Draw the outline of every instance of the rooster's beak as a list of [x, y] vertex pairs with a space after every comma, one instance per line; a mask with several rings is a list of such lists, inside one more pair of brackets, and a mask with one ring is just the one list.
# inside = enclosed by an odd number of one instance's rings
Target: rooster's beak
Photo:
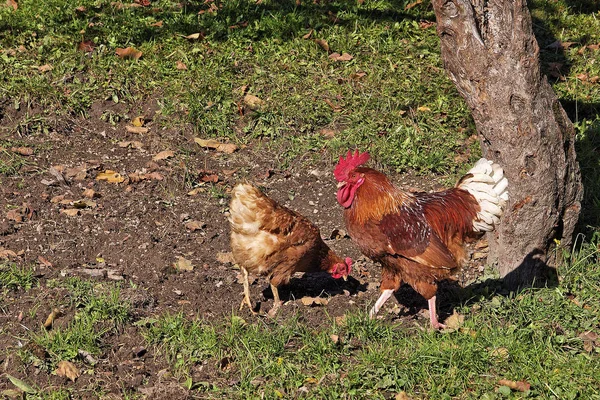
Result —
[[337, 184], [337, 187], [338, 189], [346, 185], [346, 182], [344, 181], [340, 182]]
[[348, 276], [346, 275], [345, 275], [342, 277], [344, 281], [347, 281], [348, 280]]

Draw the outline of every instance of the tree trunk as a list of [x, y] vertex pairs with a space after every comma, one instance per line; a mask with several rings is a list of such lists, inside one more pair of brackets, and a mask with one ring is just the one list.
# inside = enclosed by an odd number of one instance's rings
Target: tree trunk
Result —
[[574, 128], [545, 77], [540, 75], [539, 48], [533, 33], [531, 18], [525, 0], [432, 0], [437, 20], [437, 31], [441, 41], [441, 51], [446, 70], [470, 108], [479, 134], [484, 155], [502, 165], [509, 182], [510, 199], [498, 230], [490, 238], [490, 262], [497, 263], [500, 274], [508, 285], [515, 287], [529, 284], [556, 263], [556, 243], [569, 247], [580, 211], [583, 192], [580, 172], [574, 149]]

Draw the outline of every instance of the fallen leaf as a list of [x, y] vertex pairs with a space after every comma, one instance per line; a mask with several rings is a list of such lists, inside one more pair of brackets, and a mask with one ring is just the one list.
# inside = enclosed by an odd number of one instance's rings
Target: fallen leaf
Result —
[[69, 216], [76, 216], [80, 213], [78, 209], [74, 208], [69, 208], [71, 209], [61, 209], [60, 212], [65, 214]]
[[455, 311], [454, 312], [454, 313], [445, 320], [444, 324], [446, 325], [446, 329], [458, 329], [459, 327], [463, 325], [465, 317]]
[[62, 361], [58, 362], [57, 369], [53, 372], [58, 376], [66, 377], [74, 382], [80, 376], [80, 372], [74, 364], [68, 361]]
[[159, 27], [159, 28], [163, 26], [163, 21], [158, 21], [156, 22], [155, 22], [151, 24], [150, 25], [150, 26]]
[[186, 64], [181, 61], [177, 60], [179, 61], [176, 61], [176, 69], [179, 70], [186, 70], [188, 69]]
[[59, 309], [58, 308], [54, 308], [48, 316], [43, 326], [47, 329], [51, 328], [55, 319], [59, 317], [60, 315], [61, 314]]
[[87, 40], [89, 41], [83, 41], [78, 44], [78, 50], [85, 52], [93, 52], [93, 51], [95, 47], [95, 43], [91, 41]]
[[506, 386], [513, 390], [515, 390], [523, 392], [530, 390], [530, 383], [529, 383], [525, 381], [515, 381], [503, 379], [502, 379], [498, 381], [498, 385]]
[[365, 72], [361, 71], [358, 72], [350, 74], [349, 78], [352, 80], [358, 80], [362, 78], [367, 75]]
[[246, 94], [243, 100], [245, 104], [253, 110], [259, 109], [264, 103], [265, 102], [258, 97], [254, 95], [250, 94]]
[[231, 263], [231, 264], [235, 264], [235, 260], [233, 256], [232, 252], [217, 252], [216, 257], [217, 261], [224, 264]]
[[416, 0], [415, 2], [407, 4], [405, 7], [405, 10], [408, 10], [422, 3], [422, 0]]
[[54, 68], [50, 65], [48, 64], [44, 64], [46, 65], [43, 65], [36, 68], [41, 72], [48, 72], [52, 70]]
[[431, 27], [436, 25], [436, 23], [432, 21], [420, 21], [419, 24], [418, 23], [420, 29], [427, 29]]
[[329, 52], [329, 46], [327, 41], [323, 39], [315, 39], [314, 41], [324, 50], [327, 52]]
[[324, 99], [325, 102], [332, 108], [333, 112], [340, 112], [342, 111], [342, 107], [333, 103], [332, 101], [328, 99]]
[[314, 306], [322, 305], [324, 306], [328, 304], [328, 300], [326, 298], [316, 297], [303, 297], [301, 300], [302, 304], [306, 306], [311, 306], [316, 305]]
[[584, 73], [582, 73], [577, 75], [576, 74], [576, 78], [584, 82], [588, 80], [588, 74]]
[[12, 147], [11, 150], [12, 151], [21, 155], [26, 156], [30, 156], [34, 154], [34, 152], [32, 148], [26, 147]]
[[195, 33], [191, 34], [184, 37], [189, 40], [193, 40], [204, 39], [204, 35], [201, 33]]
[[222, 143], [216, 140], [212, 139], [205, 140], [198, 138], [194, 138], [194, 141], [201, 146], [211, 148], [224, 153], [229, 154], [233, 153], [238, 149], [237, 145], [230, 143]]
[[38, 262], [45, 267], [50, 268], [54, 267], [53, 266], [53, 264], [47, 260], [47, 259], [40, 255], [39, 257], [38, 255]]
[[143, 143], [139, 141], [121, 141], [123, 142], [119, 142], [118, 145], [119, 147], [124, 148], [129, 147], [141, 150], [143, 147]]
[[76, 208], [80, 209], [87, 208], [95, 208], [97, 205], [97, 203], [89, 199], [83, 199], [73, 202], [73, 206]]
[[127, 132], [131, 133], [140, 134], [146, 134], [149, 130], [149, 128], [138, 126], [132, 126], [126, 125], [125, 129], [126, 127]]
[[100, 193], [99, 193], [94, 190], [90, 188], [83, 190], [83, 196], [90, 199], [97, 198], [101, 197]]
[[193, 271], [194, 267], [191, 261], [186, 259], [181, 256], [177, 256], [177, 260], [174, 264], [174, 268], [177, 270], [182, 271]]
[[[187, 195], [192, 196], [194, 196], [205, 191], [205, 189], [201, 187], [197, 187], [188, 192]], [[205, 183], [203, 182], [199, 183], [201, 184], [201, 185]]]
[[135, 127], [140, 127], [144, 125], [145, 121], [143, 116], [136, 116], [132, 121], [132, 125]]
[[328, 57], [336, 61], [349, 61], [353, 59], [353, 56], [347, 53], [343, 53], [341, 56], [339, 53], [335, 52], [331, 54]]
[[507, 348], [503, 347], [499, 347], [494, 349], [490, 352], [490, 356], [497, 359], [502, 360], [507, 360], [509, 357], [509, 351]]
[[37, 393], [37, 390], [36, 390], [31, 386], [25, 382], [11, 375], [7, 374], [5, 374], [13, 384], [14, 385], [22, 391], [26, 393], [33, 394]]
[[596, 83], [600, 80], [600, 76], [596, 75], [597, 76], [594, 76], [590, 78], [589, 77], [589, 82], [594, 84]]
[[431, 111], [431, 109], [429, 107], [425, 106], [421, 106], [417, 108], [418, 111], [425, 112]]
[[170, 150], [166, 150], [158, 153], [152, 158], [153, 161], [157, 161], [162, 160], [169, 158], [174, 157], [174, 152]]
[[185, 226], [188, 230], [193, 231], [199, 230], [203, 228], [206, 224], [203, 223], [199, 221], [193, 220], [186, 223]]
[[15, 12], [18, 8], [18, 3], [14, 0], [6, 0], [6, 6], [9, 7], [11, 7]]
[[345, 314], [344, 315], [335, 317], [335, 322], [337, 326], [343, 327], [347, 326], [347, 318]]
[[394, 397], [394, 400], [413, 400], [403, 391], [399, 393]]
[[162, 181], [164, 178], [160, 173], [155, 171], [147, 174], [145, 174], [145, 178], [155, 180]]
[[0, 258], [5, 259], [13, 258], [17, 258], [18, 257], [17, 253], [11, 250], [7, 249], [3, 248], [5, 247], [0, 247]]
[[301, 37], [304, 39], [309, 39], [311, 36], [313, 32], [313, 29], [309, 29], [311, 30], [306, 34]]
[[222, 171], [224, 175], [229, 177], [230, 176], [231, 176], [236, 173], [238, 169], [234, 169], [230, 170], [225, 169], [223, 170]]
[[337, 344], [341, 341], [340, 340], [339, 336], [335, 334], [332, 334], [331, 333], [330, 338], [334, 343], [335, 344]]
[[106, 171], [98, 173], [96, 177], [96, 180], [105, 180], [110, 183], [121, 183], [126, 179], [120, 174], [112, 170], [106, 170]]
[[133, 59], [137, 60], [141, 57], [143, 53], [140, 51], [132, 47], [128, 47], [126, 48], [117, 48], [116, 47], [115, 52], [117, 56], [123, 59]]
[[328, 138], [332, 138], [335, 137], [336, 133], [336, 131], [332, 129], [328, 128], [323, 128], [319, 130], [318, 133]]

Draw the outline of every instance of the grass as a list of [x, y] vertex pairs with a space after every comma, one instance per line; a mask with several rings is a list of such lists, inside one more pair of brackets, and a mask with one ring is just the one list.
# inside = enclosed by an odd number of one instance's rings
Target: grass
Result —
[[[403, 390], [416, 398], [502, 399], [511, 398], [573, 399], [577, 398], [600, 399], [597, 389], [600, 382], [600, 347], [584, 343], [581, 334], [596, 330], [600, 323], [600, 272], [598, 238], [593, 243], [582, 246], [579, 251], [572, 254], [570, 263], [559, 269], [560, 283], [556, 286], [502, 295], [481, 296], [456, 309], [466, 320], [457, 331], [438, 333], [371, 320], [363, 313], [353, 312], [342, 318], [323, 322], [320, 326], [310, 326], [295, 318], [280, 324], [254, 320], [248, 322], [233, 314], [229, 320], [218, 322], [186, 317], [180, 314], [168, 315], [146, 322], [145, 337], [148, 343], [155, 346], [184, 385], [211, 398], [288, 398], [304, 392], [305, 398], [330, 398], [385, 399]], [[529, 382], [531, 389], [523, 393], [509, 390], [500, 383], [502, 379]], [[214, 378], [209, 381], [197, 381], [192, 378], [197, 368], [213, 371]]]
[[0, 290], [5, 289], [13, 290], [20, 289], [28, 290], [35, 286], [37, 280], [34, 276], [34, 272], [32, 268], [28, 267], [22, 267], [14, 263], [0, 263]]

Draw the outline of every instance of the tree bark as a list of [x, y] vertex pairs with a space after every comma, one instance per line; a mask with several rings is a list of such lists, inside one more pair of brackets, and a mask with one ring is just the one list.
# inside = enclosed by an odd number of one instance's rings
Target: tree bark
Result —
[[539, 48], [533, 33], [531, 18], [525, 0], [432, 0], [437, 20], [437, 31], [441, 41], [441, 51], [446, 70], [470, 108], [479, 134], [484, 155], [502, 165], [509, 182], [509, 200], [499, 228], [490, 237], [490, 254], [488, 261], [497, 264], [501, 276], [512, 287], [530, 284], [556, 264], [556, 244], [569, 247], [581, 208], [580, 204], [583, 194], [580, 171], [574, 148], [574, 128], [545, 77], [540, 74]]

